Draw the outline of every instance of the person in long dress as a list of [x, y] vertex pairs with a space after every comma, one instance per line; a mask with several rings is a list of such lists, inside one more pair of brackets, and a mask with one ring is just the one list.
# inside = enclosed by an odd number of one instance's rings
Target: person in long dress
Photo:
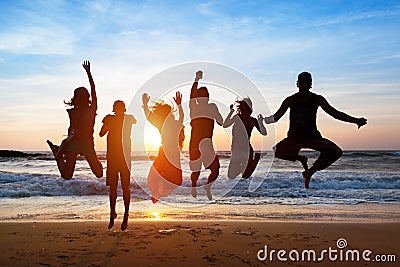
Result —
[[146, 93], [142, 94], [143, 109], [146, 117], [149, 122], [158, 129], [161, 136], [161, 145], [159, 149], [157, 158], [154, 161], [150, 169], [148, 176], [148, 185], [152, 194], [151, 198], [154, 204], [162, 197], [166, 197], [178, 186], [182, 185], [182, 173], [180, 160], [181, 150], [183, 146], [184, 136], [184, 129], [183, 125], [184, 113], [181, 105], [182, 99], [181, 93], [177, 91], [174, 100], [178, 108], [178, 119], [175, 119], [174, 112], [174, 108], [170, 105], [162, 101], [158, 101], [149, 108], [148, 104], [150, 100], [150, 96]]

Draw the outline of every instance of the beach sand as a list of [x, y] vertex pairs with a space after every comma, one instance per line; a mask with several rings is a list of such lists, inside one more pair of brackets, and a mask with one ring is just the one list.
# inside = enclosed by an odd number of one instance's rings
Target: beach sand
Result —
[[[330, 266], [399, 266], [400, 256], [399, 242], [400, 238], [400, 222], [350, 222], [314, 221], [232, 220], [194, 220], [190, 221], [178, 220], [173, 221], [153, 220], [131, 220], [128, 229], [123, 232], [119, 230], [120, 217], [111, 231], [107, 230], [108, 221], [8, 222], [0, 222], [0, 241], [1, 247], [0, 266], [167, 266]], [[298, 261], [280, 262], [275, 255], [272, 263], [269, 258], [263, 262], [258, 260], [257, 253], [267, 245], [269, 249], [289, 251], [295, 249], [300, 252], [311, 249], [317, 251], [317, 259], [323, 249], [338, 249], [336, 241], [341, 238], [347, 239], [347, 247], [341, 250], [356, 249], [361, 253], [367, 249], [372, 250], [371, 261], [378, 254], [395, 255], [397, 262], [368, 262], [361, 260], [360, 262], [330, 261], [327, 254], [322, 262]]]

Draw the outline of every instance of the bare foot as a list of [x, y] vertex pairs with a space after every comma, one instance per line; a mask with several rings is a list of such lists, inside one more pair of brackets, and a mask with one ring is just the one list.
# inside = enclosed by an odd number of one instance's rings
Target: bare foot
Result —
[[312, 175], [310, 171], [311, 170], [305, 170], [307, 171], [303, 171], [302, 174], [304, 181], [304, 185], [306, 189], [309, 189], [309, 183]]
[[46, 142], [49, 146], [53, 154], [53, 155], [57, 160], [58, 149], [59, 151], [59, 146], [53, 144], [50, 140], [46, 140]]
[[191, 195], [195, 198], [197, 198], [197, 191], [196, 187], [192, 187], [191, 190]]
[[211, 200], [212, 200], [211, 188], [211, 184], [207, 184], [204, 186], [204, 190], [206, 191], [208, 199]]
[[124, 215], [124, 217], [123, 221], [121, 225], [121, 230], [123, 231], [127, 229], [128, 223], [128, 219], [129, 215]]
[[108, 229], [112, 229], [112, 228], [114, 225], [114, 220], [117, 216], [117, 215], [116, 213], [112, 213], [110, 216], [110, 221], [108, 227]]
[[305, 171], [309, 170], [308, 169], [308, 163], [307, 165], [308, 158], [305, 156], [299, 155], [299, 159], [298, 159], [301, 163]]

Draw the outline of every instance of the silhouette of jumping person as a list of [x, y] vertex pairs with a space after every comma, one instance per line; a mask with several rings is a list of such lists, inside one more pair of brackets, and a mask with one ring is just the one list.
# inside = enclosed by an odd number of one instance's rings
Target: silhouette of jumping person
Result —
[[94, 149], [94, 140], [93, 138], [95, 119], [97, 108], [97, 98], [94, 83], [90, 69], [90, 61], [84, 61], [82, 65], [88, 76], [91, 88], [91, 93], [84, 87], [75, 88], [73, 98], [68, 102], [63, 102], [73, 108], [67, 110], [69, 116], [70, 124], [68, 131], [68, 137], [64, 139], [60, 146], [54, 145], [51, 141], [46, 140], [56, 159], [58, 168], [62, 177], [67, 180], [72, 178], [74, 171], [78, 154], [84, 156], [89, 164], [92, 171], [96, 177], [101, 178], [103, 175], [103, 170], [102, 165], [98, 158]]
[[143, 109], [147, 120], [159, 130], [161, 137], [161, 145], [158, 154], [151, 167], [148, 177], [148, 184], [149, 188], [152, 193], [152, 202], [155, 203], [162, 197], [166, 197], [178, 186], [182, 185], [182, 173], [180, 160], [180, 156], [183, 145], [184, 137], [184, 128], [183, 124], [184, 114], [181, 104], [182, 96], [178, 90], [175, 95], [174, 100], [178, 107], [178, 119], [176, 120], [173, 112], [174, 110], [172, 106], [162, 101], [157, 101], [153, 106], [149, 108], [148, 105], [150, 98], [147, 93], [142, 94]]
[[258, 115], [257, 119], [251, 116], [252, 112], [252, 102], [250, 98], [245, 98], [242, 100], [236, 101], [237, 107], [237, 114], [232, 115], [235, 111], [232, 104], [230, 107], [230, 112], [227, 116], [222, 127], [227, 128], [233, 124], [232, 131], [232, 135], [231, 156], [228, 168], [228, 177], [231, 179], [235, 178], [241, 173], [243, 178], [249, 178], [254, 171], [260, 159], [261, 155], [259, 152], [255, 154], [250, 142], [251, 134], [254, 127], [263, 135], [267, 135], [267, 131], [263, 123], [263, 118], [261, 114]]
[[192, 185], [191, 194], [195, 199], [197, 196], [197, 182], [199, 178], [202, 165], [211, 171], [208, 177], [207, 184], [203, 187], [206, 191], [208, 199], [212, 200], [211, 188], [211, 184], [218, 178], [220, 165], [218, 157], [214, 150], [212, 139], [215, 120], [221, 127], [223, 123], [223, 119], [215, 103], [209, 103], [209, 93], [207, 87], [202, 87], [198, 88], [198, 82], [203, 76], [203, 72], [197, 70], [195, 80], [191, 89], [189, 106], [191, 122], [191, 136], [189, 145], [190, 167], [192, 172], [191, 177]]
[[[267, 124], [277, 122], [286, 112], [290, 107], [290, 124], [287, 138], [284, 139], [275, 146], [275, 156], [281, 159], [293, 161], [299, 160], [302, 164], [304, 169], [302, 173], [304, 181], [305, 188], [309, 189], [309, 183], [313, 174], [328, 167], [341, 157], [342, 151], [338, 146], [329, 140], [322, 137], [320, 133], [317, 129], [316, 120], [318, 107], [320, 107], [327, 113], [334, 118], [342, 121], [356, 124], [359, 128], [367, 123], [366, 118], [356, 118], [337, 110], [329, 104], [323, 96], [310, 92], [312, 85], [312, 77], [310, 73], [306, 72], [302, 72], [298, 76], [297, 86], [300, 91], [286, 98], [278, 110], [275, 114], [264, 119]], [[308, 148], [321, 152], [318, 158], [313, 164], [308, 170], [307, 157], [298, 154], [302, 148]]]
[[107, 133], [107, 161], [106, 184], [110, 189], [109, 193], [110, 209], [110, 221], [108, 226], [108, 230], [112, 228], [114, 224], [114, 220], [117, 216], [116, 209], [117, 191], [119, 175], [121, 179], [121, 185], [123, 192], [123, 199], [125, 208], [123, 221], [121, 225], [121, 230], [124, 231], [127, 227], [128, 223], [130, 199], [130, 185], [131, 163], [131, 141], [130, 137], [132, 125], [136, 123], [134, 116], [126, 113], [125, 102], [118, 100], [113, 103], [113, 109], [114, 115], [108, 115], [104, 117], [102, 127], [99, 134], [101, 138]]

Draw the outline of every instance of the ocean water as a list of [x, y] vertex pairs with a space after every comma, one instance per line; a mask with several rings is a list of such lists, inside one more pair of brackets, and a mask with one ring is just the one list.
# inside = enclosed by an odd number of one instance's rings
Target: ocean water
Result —
[[[220, 206], [231, 207], [230, 215], [244, 213], [242, 207], [252, 207], [254, 216], [266, 216], [268, 212], [257, 212], [257, 206], [273, 205], [284, 209], [288, 206], [305, 205], [355, 205], [363, 203], [377, 203], [400, 204], [400, 151], [345, 151], [341, 159], [329, 168], [314, 175], [311, 181], [309, 190], [304, 189], [301, 173], [302, 169], [300, 163], [274, 159], [271, 151], [264, 152], [257, 169], [250, 179], [229, 179], [226, 175], [230, 152], [220, 151], [219, 155], [221, 165], [220, 176], [212, 186], [213, 200], [208, 200], [203, 189], [199, 187], [197, 199], [190, 195], [190, 173], [187, 163], [187, 153], [182, 154], [183, 185], [175, 189], [171, 195], [162, 199], [160, 204], [155, 205], [151, 203], [146, 181], [149, 169], [156, 153], [132, 152], [131, 196], [133, 209], [142, 214], [161, 205], [171, 207], [175, 210], [183, 209], [192, 216]], [[24, 158], [0, 158], [0, 220], [15, 219], [44, 218], [59, 219], [82, 218], [102, 219], [108, 215], [108, 189], [103, 178], [98, 179], [92, 174], [86, 161], [82, 158], [78, 159], [73, 179], [67, 181], [61, 178], [52, 155], [48, 152], [37, 152], [41, 155]], [[318, 153], [304, 150], [303, 154], [309, 157], [309, 165], [315, 160]], [[209, 172], [204, 170], [200, 175], [199, 186], [204, 185]], [[98, 153], [104, 167], [106, 165], [105, 152]], [[120, 198], [118, 204], [121, 211], [122, 205]]]

